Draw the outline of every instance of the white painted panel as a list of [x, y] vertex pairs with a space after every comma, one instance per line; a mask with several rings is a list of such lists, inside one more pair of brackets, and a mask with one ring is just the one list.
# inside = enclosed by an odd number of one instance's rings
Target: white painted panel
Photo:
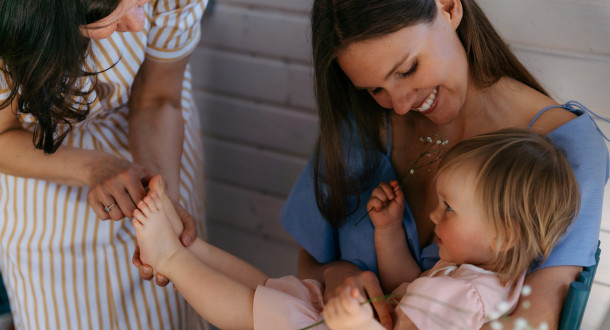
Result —
[[282, 197], [286, 197], [290, 191], [295, 181], [307, 162], [305, 158], [299, 158], [228, 142], [204, 137], [204, 142], [206, 165], [206, 177], [233, 185], [252, 189]]
[[206, 218], [208, 222], [215, 222], [225, 226], [237, 228], [243, 231], [248, 231], [255, 235], [276, 240], [280, 240], [287, 243], [296, 244], [292, 238], [284, 229], [280, 221], [280, 211], [285, 199], [263, 194], [259, 192], [236, 187], [228, 185], [211, 180], [207, 180], [206, 189]]
[[259, 7], [266, 8], [270, 10], [279, 10], [296, 11], [306, 13], [310, 11], [313, 1], [311, 0], [212, 0], [218, 4], [229, 4], [241, 6], [254, 7]]
[[544, 52], [537, 49], [515, 46], [514, 49], [516, 54], [523, 63], [560, 102], [576, 99], [599, 114], [610, 118], [610, 94], [608, 84], [610, 77], [610, 57], [578, 55], [574, 53]]
[[274, 277], [278, 277], [291, 274], [296, 274], [297, 268], [297, 259], [299, 248], [297, 245], [268, 240], [252, 234], [212, 223], [208, 225], [210, 243], [232, 254], [237, 256], [257, 267], [270, 276]]
[[479, 0], [478, 2], [501, 34], [506, 38], [509, 43], [520, 43], [563, 50], [570, 50], [589, 53], [610, 55], [610, 2], [606, 0], [589, 1], [579, 0]]
[[219, 3], [214, 9], [214, 14], [203, 20], [203, 35], [201, 43], [205, 45], [249, 53], [252, 52], [268, 56], [294, 59], [304, 62], [309, 63], [311, 48], [309, 41], [309, 17], [303, 14], [270, 12], [263, 10], [257, 10], [247, 7], [238, 7]]
[[283, 61], [279, 61], [241, 54], [217, 50], [205, 47], [199, 47], [194, 51], [191, 63], [193, 75], [193, 83], [195, 88], [224, 93], [241, 98], [248, 98], [254, 100], [274, 103], [282, 106], [298, 108], [313, 113], [315, 108], [313, 93], [312, 70], [309, 66]]
[[317, 131], [317, 117], [313, 114], [298, 112], [267, 105], [250, 102], [203, 92], [195, 92], [195, 98], [201, 113], [202, 128], [204, 134], [236, 142], [248, 144], [258, 147], [306, 157], [310, 156], [314, 148]]
[[594, 283], [592, 287], [583, 318], [581, 326], [581, 330], [587, 330], [585, 329], [595, 330], [599, 329], [602, 330], [606, 330], [608, 329], [599, 328], [610, 306], [610, 286], [597, 283]]

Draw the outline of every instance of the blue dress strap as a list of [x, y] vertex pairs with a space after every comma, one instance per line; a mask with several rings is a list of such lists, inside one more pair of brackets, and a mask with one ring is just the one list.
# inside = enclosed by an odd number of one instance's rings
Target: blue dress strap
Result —
[[391, 131], [390, 118], [389, 111], [386, 111], [386, 134], [387, 138], [386, 155], [389, 159], [390, 156], [391, 150]]
[[572, 100], [562, 105], [554, 105], [546, 107], [539, 111], [539, 112], [532, 120], [528, 126], [528, 130], [539, 117], [541, 115], [548, 110], [554, 108], [562, 108], [570, 111], [575, 110], [579, 110], [583, 112], [588, 114], [599, 133], [603, 136], [606, 141], [610, 141], [610, 139], [604, 134], [595, 121], [592, 117], [599, 119], [607, 123], [610, 123], [610, 120], [607, 119], [598, 115], [577, 101]]

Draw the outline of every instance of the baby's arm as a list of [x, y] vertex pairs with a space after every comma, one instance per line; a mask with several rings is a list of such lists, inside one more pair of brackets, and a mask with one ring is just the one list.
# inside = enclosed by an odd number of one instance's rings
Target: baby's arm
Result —
[[362, 329], [379, 330], [386, 330], [379, 322], [374, 319], [372, 309], [369, 303], [360, 304], [366, 299], [360, 293], [358, 289], [351, 287], [347, 287], [346, 290], [339, 295], [329, 300], [325, 306], [323, 314], [326, 325], [333, 330], [358, 330]]
[[420, 275], [421, 270], [413, 257], [407, 244], [406, 237], [402, 224], [404, 209], [404, 195], [399, 186], [398, 182], [394, 180], [389, 183], [381, 183], [378, 187], [374, 189], [367, 204], [367, 209], [371, 210], [369, 214], [375, 228], [374, 238], [378, 264], [378, 269], [381, 285], [385, 292], [391, 292], [403, 282], [411, 282]]

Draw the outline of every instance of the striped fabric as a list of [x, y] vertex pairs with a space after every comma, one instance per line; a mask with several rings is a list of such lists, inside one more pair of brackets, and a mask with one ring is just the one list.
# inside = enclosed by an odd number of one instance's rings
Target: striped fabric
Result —
[[[137, 269], [130, 263], [135, 246], [135, 234], [129, 219], [118, 221], [100, 221], [87, 203], [87, 188], [66, 186], [40, 180], [22, 178], [0, 174], [0, 268], [8, 291], [16, 329], [204, 329], [204, 323], [172, 287], [161, 288], [140, 278]], [[75, 128], [65, 143], [80, 148], [100, 150], [131, 160], [127, 139], [127, 102], [134, 77], [145, 57], [159, 61], [175, 61], [188, 55], [198, 43], [200, 36], [200, 22], [205, 4], [203, 0], [158, 0], [146, 5], [148, 17], [145, 29], [137, 33], [114, 33], [110, 38], [92, 42], [92, 50], [87, 70], [98, 72], [112, 68], [99, 74], [95, 92], [90, 97], [94, 100], [90, 116]], [[203, 157], [198, 114], [193, 100], [190, 73], [188, 69], [183, 83], [182, 112], [185, 124], [185, 138], [181, 163], [180, 188], [181, 202], [200, 223], [200, 233], [204, 233], [203, 186], [202, 181]], [[8, 92], [5, 80], [0, 86], [0, 100]], [[27, 116], [21, 116], [24, 127], [32, 127], [32, 120]], [[93, 82], [83, 80], [84, 89]]]

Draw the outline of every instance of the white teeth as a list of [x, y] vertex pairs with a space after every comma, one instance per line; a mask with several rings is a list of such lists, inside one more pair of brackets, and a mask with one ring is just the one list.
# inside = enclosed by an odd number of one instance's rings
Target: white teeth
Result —
[[433, 103], [437, 94], [438, 90], [438, 87], [436, 87], [421, 106], [416, 109], [420, 112], [424, 112], [428, 110]]

